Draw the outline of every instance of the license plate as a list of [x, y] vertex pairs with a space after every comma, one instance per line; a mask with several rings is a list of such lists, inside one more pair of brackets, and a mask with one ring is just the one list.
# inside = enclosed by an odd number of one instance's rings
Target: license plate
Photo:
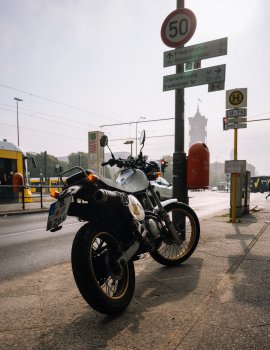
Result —
[[61, 223], [65, 221], [70, 203], [72, 198], [72, 195], [65, 196], [67, 197], [62, 198], [55, 202], [51, 204], [49, 211], [49, 214], [47, 223], [47, 227], [46, 229], [47, 231], [58, 227]]

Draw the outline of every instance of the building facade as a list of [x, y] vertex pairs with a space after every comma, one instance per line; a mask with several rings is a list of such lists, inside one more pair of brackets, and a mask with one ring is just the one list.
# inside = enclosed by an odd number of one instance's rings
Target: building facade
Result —
[[204, 116], [202, 116], [199, 110], [199, 106], [198, 105], [197, 110], [197, 111], [194, 117], [189, 117], [189, 124], [190, 128], [189, 133], [189, 147], [194, 143], [200, 141], [198, 142], [202, 142], [206, 144], [207, 140], [207, 123], [208, 119]]

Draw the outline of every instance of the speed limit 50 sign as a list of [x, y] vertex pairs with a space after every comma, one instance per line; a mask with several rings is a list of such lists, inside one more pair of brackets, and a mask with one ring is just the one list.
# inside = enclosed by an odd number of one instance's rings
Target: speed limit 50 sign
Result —
[[182, 9], [177, 9], [168, 15], [164, 21], [162, 25], [161, 32], [161, 37], [164, 44], [170, 47], [175, 48], [183, 45], [190, 40], [194, 33], [196, 28], [196, 18], [193, 12], [186, 8], [180, 8]]

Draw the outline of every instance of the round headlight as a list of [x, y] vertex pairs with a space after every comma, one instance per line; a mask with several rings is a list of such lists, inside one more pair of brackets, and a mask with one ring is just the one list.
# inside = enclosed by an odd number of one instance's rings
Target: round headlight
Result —
[[140, 221], [142, 221], [145, 217], [145, 213], [143, 208], [140, 202], [139, 202], [137, 198], [132, 195], [128, 195], [129, 202], [128, 205], [130, 212], [134, 218]]

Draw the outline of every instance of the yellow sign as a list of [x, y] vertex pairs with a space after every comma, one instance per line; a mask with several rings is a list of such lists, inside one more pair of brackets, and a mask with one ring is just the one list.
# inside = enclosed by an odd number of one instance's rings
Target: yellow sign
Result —
[[232, 92], [229, 96], [229, 101], [233, 106], [237, 106], [243, 102], [244, 96], [242, 92], [238, 90], [236, 90]]
[[226, 109], [240, 108], [247, 107], [247, 88], [240, 88], [242, 89], [237, 89], [227, 90], [226, 93]]

